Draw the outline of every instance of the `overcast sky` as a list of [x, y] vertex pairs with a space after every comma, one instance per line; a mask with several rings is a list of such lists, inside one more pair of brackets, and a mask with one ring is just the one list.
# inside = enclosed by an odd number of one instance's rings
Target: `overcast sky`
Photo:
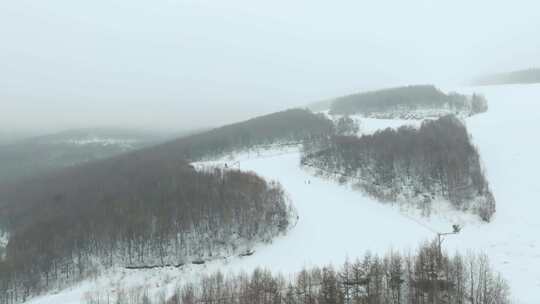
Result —
[[44, 131], [78, 127], [110, 125], [147, 128], [178, 129], [212, 126], [309, 102], [363, 90], [403, 84], [428, 83], [459, 83], [479, 74], [540, 66], [540, 1], [407, 0], [391, 1], [333, 1], [177, 0], [96, 0], [88, 1], [66, 0], [1, 0], [0, 5], [0, 128], [4, 130], [33, 129]]

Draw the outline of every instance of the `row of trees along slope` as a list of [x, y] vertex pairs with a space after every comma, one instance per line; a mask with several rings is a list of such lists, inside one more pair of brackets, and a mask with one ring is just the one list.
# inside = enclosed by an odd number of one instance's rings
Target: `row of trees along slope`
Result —
[[244, 122], [233, 124], [207, 132], [184, 138], [166, 145], [166, 149], [158, 148], [162, 151], [166, 151], [170, 148], [178, 147], [184, 159], [197, 160], [222, 156], [228, 153], [232, 153], [260, 145], [278, 144], [283, 143], [298, 142], [325, 134], [332, 133], [334, 128], [333, 122], [321, 114], [314, 114], [308, 110], [300, 109], [293, 109], [248, 120]]
[[479, 215], [484, 221], [489, 221], [495, 211], [495, 201], [483, 172], [478, 152], [472, 144], [464, 123], [454, 116], [446, 116], [438, 119], [424, 121], [418, 129], [408, 126], [404, 126], [396, 130], [390, 128], [360, 137], [352, 136], [336, 136], [322, 137], [319, 141], [304, 145], [302, 164], [316, 169], [319, 174], [333, 177], [338, 176], [341, 181], [351, 180], [364, 192], [380, 200], [416, 205], [427, 215], [431, 210], [433, 202], [443, 200], [449, 202], [457, 209], [472, 212]]
[[117, 265], [155, 265], [176, 264], [237, 252], [253, 241], [267, 241], [288, 227], [290, 212], [283, 189], [279, 184], [267, 182], [255, 174], [229, 170], [212, 169], [197, 171], [187, 161], [247, 148], [257, 144], [298, 140], [311, 136], [318, 136], [332, 128], [332, 123], [324, 118], [303, 110], [289, 110], [221, 128], [109, 159], [85, 164], [12, 184], [0, 186], [0, 220], [3, 230], [10, 234], [5, 256], [0, 263], [0, 304], [23, 300], [34, 293], [53, 288], [58, 288], [93, 273], [96, 268]]
[[487, 111], [487, 100], [482, 96], [475, 94], [468, 96], [456, 93], [452, 93], [446, 94], [435, 87], [431, 85], [416, 85], [411, 86], [392, 88], [350, 95], [339, 98], [333, 101], [330, 108], [330, 114], [335, 115], [360, 115], [373, 118], [404, 119], [418, 119], [439, 117], [451, 114], [462, 117], [466, 117]]
[[236, 304], [401, 304], [451, 303], [492, 304], [512, 304], [510, 291], [507, 282], [497, 273], [493, 271], [486, 256], [469, 254], [468, 256], [440, 254], [436, 244], [425, 244], [416, 253], [403, 255], [398, 252], [390, 252], [382, 257], [369, 253], [351, 262], [346, 262], [339, 268], [331, 266], [305, 268], [295, 275], [276, 274], [264, 269], [256, 269], [250, 274], [230, 274], [226, 276], [219, 272], [203, 278], [195, 283], [180, 285], [174, 295], [167, 300], [164, 296], [153, 301], [145, 289], [118, 290], [114, 295], [97, 292], [87, 295], [86, 304], [107, 303], [107, 299], [112, 298], [116, 303], [135, 304], [183, 304], [206, 303]]

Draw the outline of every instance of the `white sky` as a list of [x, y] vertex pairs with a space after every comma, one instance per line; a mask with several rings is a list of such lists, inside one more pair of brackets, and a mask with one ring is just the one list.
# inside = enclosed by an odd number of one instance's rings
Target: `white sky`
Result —
[[0, 5], [0, 129], [9, 131], [18, 129], [57, 130], [66, 128], [108, 125], [151, 128], [190, 128], [216, 125], [317, 100], [368, 89], [405, 84], [463, 82], [479, 74], [540, 66], [540, 1], [409, 0], [405, 1], [302, 1], [192, 0], [188, 1], [96, 0], [89, 1], [65, 0], [1, 0]]

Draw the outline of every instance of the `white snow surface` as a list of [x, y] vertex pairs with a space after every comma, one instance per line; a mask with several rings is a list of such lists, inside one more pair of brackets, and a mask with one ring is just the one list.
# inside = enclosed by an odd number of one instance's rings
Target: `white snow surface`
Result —
[[[264, 267], [287, 274], [296, 272], [305, 266], [333, 263], [339, 265], [347, 258], [353, 259], [369, 250], [378, 253], [384, 253], [391, 249], [403, 251], [415, 250], [420, 242], [434, 238], [434, 231], [446, 232], [457, 221], [465, 226], [459, 235], [447, 237], [444, 244], [449, 253], [458, 250], [464, 254], [469, 250], [487, 253], [494, 267], [509, 281], [517, 304], [540, 304], [540, 194], [540, 181], [537, 177], [540, 170], [540, 145], [536, 136], [540, 133], [540, 85], [513, 85], [456, 89], [461, 93], [481, 92], [488, 98], [490, 108], [488, 112], [467, 119], [468, 128], [485, 164], [486, 172], [497, 202], [497, 212], [491, 224], [483, 224], [467, 214], [456, 212], [428, 219], [414, 216], [414, 212], [401, 210], [397, 207], [377, 202], [346, 186], [312, 176], [299, 165], [299, 151], [278, 151], [236, 156], [241, 170], [251, 170], [264, 177], [279, 181], [285, 188], [299, 214], [299, 220], [287, 235], [276, 238], [272, 244], [264, 244], [254, 248], [255, 254], [248, 257], [233, 257], [200, 265], [189, 265], [181, 269], [169, 268], [150, 270], [133, 270], [113, 269], [94, 279], [85, 281], [61, 292], [39, 297], [29, 301], [35, 304], [64, 303], [83, 303], [83, 295], [90, 290], [115, 290], [120, 285], [127, 288], [144, 286], [154, 293], [164, 288], [172, 289], [179, 283], [195, 280], [202, 275], [219, 270], [225, 273], [251, 270], [256, 267]], [[373, 130], [390, 126], [397, 127], [405, 122], [394, 122], [387, 124], [377, 120], [374, 127], [369, 120], [362, 120], [363, 126]], [[195, 165], [221, 165], [235, 162], [229, 159]]]

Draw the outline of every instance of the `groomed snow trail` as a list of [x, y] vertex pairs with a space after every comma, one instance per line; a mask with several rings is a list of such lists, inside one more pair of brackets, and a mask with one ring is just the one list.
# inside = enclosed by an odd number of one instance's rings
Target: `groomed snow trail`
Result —
[[[540, 170], [540, 145], [537, 139], [540, 128], [540, 85], [495, 87], [459, 88], [459, 92], [473, 91], [485, 94], [490, 104], [490, 112], [467, 119], [467, 124], [486, 167], [486, 171], [497, 201], [497, 214], [492, 223], [482, 224], [468, 215], [461, 213], [453, 213], [428, 220], [424, 218], [404, 216], [397, 207], [379, 203], [346, 186], [339, 185], [334, 182], [314, 177], [299, 167], [299, 152], [277, 152], [261, 155], [239, 155], [240, 169], [253, 171], [264, 177], [279, 181], [288, 193], [299, 214], [299, 222], [287, 235], [276, 238], [272, 244], [257, 245], [255, 255], [247, 257], [237, 257], [211, 262], [201, 266], [189, 265], [180, 270], [172, 268], [155, 270], [131, 271], [118, 269], [93, 281], [88, 280], [61, 293], [37, 298], [30, 302], [37, 304], [62, 303], [85, 303], [82, 299], [84, 293], [91, 290], [114, 290], [118, 281], [125, 287], [143, 285], [155, 292], [165, 287], [172, 288], [179, 282], [195, 280], [202, 275], [219, 270], [225, 273], [232, 271], [249, 271], [257, 267], [264, 267], [287, 274], [296, 272], [305, 266], [333, 263], [339, 265], [347, 258], [353, 259], [364, 254], [367, 250], [377, 253], [384, 253], [391, 249], [400, 251], [415, 250], [421, 241], [432, 240], [435, 236], [432, 230], [444, 232], [455, 222], [463, 224], [464, 228], [461, 234], [447, 238], [444, 244], [448, 251], [458, 250], [464, 254], [469, 250], [486, 252], [495, 268], [508, 279], [518, 303], [529, 304], [540, 304], [540, 181], [537, 177]], [[222, 164], [226, 161], [206, 162], [206, 165]], [[226, 160], [230, 165], [235, 161]], [[374, 126], [367, 126], [370, 131]]]

